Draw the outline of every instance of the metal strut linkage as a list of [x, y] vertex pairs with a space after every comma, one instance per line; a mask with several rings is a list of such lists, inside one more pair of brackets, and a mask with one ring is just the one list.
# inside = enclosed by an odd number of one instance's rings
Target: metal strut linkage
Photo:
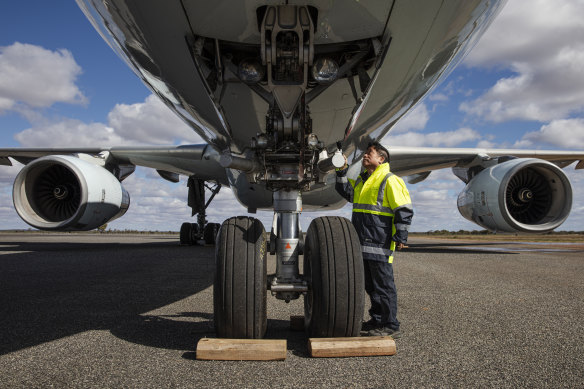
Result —
[[[208, 184], [202, 179], [197, 179], [193, 177], [189, 177], [187, 184], [189, 189], [188, 196], [188, 205], [192, 210], [192, 216], [197, 215], [197, 226], [195, 229], [193, 240], [195, 241], [203, 238], [206, 225], [207, 225], [206, 210], [209, 205], [221, 188], [221, 184], [216, 184], [212, 186]], [[209, 190], [211, 193], [208, 200], [205, 203], [205, 189]]]
[[303, 237], [299, 221], [299, 217], [302, 206], [301, 192], [294, 190], [287, 191], [282, 190], [274, 193], [274, 207], [275, 211], [271, 237], [270, 242], [270, 250], [272, 254], [276, 254], [276, 274], [270, 277], [269, 287], [272, 293], [277, 298], [289, 302], [290, 300], [299, 298], [302, 293], [308, 291], [307, 283], [300, 277], [298, 257], [303, 252]]

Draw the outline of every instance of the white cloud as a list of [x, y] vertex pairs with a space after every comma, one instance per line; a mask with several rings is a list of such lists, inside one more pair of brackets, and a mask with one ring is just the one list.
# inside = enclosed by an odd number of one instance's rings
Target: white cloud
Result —
[[[4, 165], [0, 166], [0, 185], [13, 181], [18, 170], [16, 167], [12, 166], [2, 166]], [[18, 165], [23, 166], [18, 163], [19, 162], [12, 161], [14, 165]]]
[[584, 175], [582, 170], [576, 170], [572, 167], [568, 167], [563, 170], [567, 175], [572, 185], [573, 195], [572, 211], [571, 211], [570, 215], [564, 224], [558, 228], [558, 230], [573, 231], [582, 231], [584, 224], [584, 196], [581, 195], [584, 193]]
[[115, 129], [117, 135], [130, 142], [135, 141], [140, 143], [164, 145], [178, 140], [187, 141], [190, 143], [202, 143], [201, 138], [185, 123], [173, 112], [155, 95], [150, 95], [142, 103], [130, 104], [117, 104], [108, 116], [108, 125]]
[[11, 99], [0, 96], [0, 112], [5, 111], [11, 109], [14, 105], [14, 101]]
[[0, 229], [6, 230], [7, 229], [25, 229], [29, 227], [26, 223], [23, 222], [17, 214], [14, 208], [12, 198], [12, 189], [14, 180], [22, 165], [20, 163], [13, 161], [14, 166], [0, 166]]
[[87, 124], [81, 121], [73, 119], [65, 119], [55, 122], [50, 122], [44, 118], [33, 120], [33, 127], [16, 134], [14, 138], [19, 141], [22, 146], [29, 147], [94, 147], [154, 145], [166, 145], [184, 142], [191, 143], [202, 143], [202, 139], [154, 95], [150, 95], [144, 102], [129, 105], [125, 104], [117, 104], [108, 116], [108, 124], [98, 123]]
[[520, 141], [516, 142], [515, 147], [535, 147], [541, 145], [549, 145], [555, 147], [570, 149], [584, 149], [584, 119], [567, 119], [555, 120], [548, 124], [542, 126], [539, 131], [530, 132], [526, 133]]
[[[424, 181], [422, 181], [423, 185], [419, 185], [425, 190], [434, 191], [453, 190], [457, 193], [461, 191], [465, 184], [452, 173], [451, 169], [441, 169], [432, 172], [428, 178]], [[413, 188], [417, 188], [419, 184], [416, 184]]]
[[170, 231], [179, 231], [182, 221], [190, 221], [190, 208], [186, 205], [187, 189], [184, 180], [179, 183], [172, 183], [165, 181], [161, 178], [149, 178], [149, 169], [138, 167], [133, 175], [127, 178], [122, 184], [129, 193], [131, 200], [130, 208], [124, 216], [108, 224], [108, 228], [122, 230], [147, 230]]
[[414, 196], [417, 204], [421, 205], [425, 204], [429, 204], [444, 203], [448, 197], [448, 190], [419, 190]]
[[51, 51], [38, 46], [16, 42], [10, 46], [0, 47], [0, 112], [4, 110], [17, 109], [20, 104], [30, 107], [48, 107], [57, 102], [73, 103], [74, 104], [84, 103], [88, 100], [74, 83], [82, 71], [68, 50]]
[[584, 26], [581, 17], [584, 11], [584, 3], [580, 0], [556, 0], [552, 2], [544, 0], [509, 0], [473, 50], [469, 54], [465, 59], [464, 63], [471, 66], [485, 66], [498, 67], [502, 64], [510, 64], [517, 61], [522, 62], [540, 61], [551, 50], [580, 44]]
[[584, 13], [584, 3], [580, 0], [560, 0], [552, 2], [541, 0], [511, 0], [485, 34], [479, 43], [466, 59], [465, 65], [477, 67], [494, 67], [511, 71], [512, 75], [501, 79], [489, 90], [477, 99], [461, 104], [461, 110], [489, 121], [500, 122], [517, 119], [526, 120], [549, 121], [564, 118], [570, 114], [582, 112], [584, 107], [584, 44], [582, 40], [584, 29], [581, 17]]
[[428, 146], [437, 147], [441, 146], [448, 147], [453, 147], [465, 142], [480, 139], [480, 134], [476, 131], [469, 128], [461, 128], [454, 131], [425, 133], [411, 132], [395, 135], [391, 133], [383, 139], [382, 143], [390, 145], [403, 146]]
[[414, 208], [414, 216], [411, 228], [412, 231], [447, 230], [458, 230], [462, 229], [471, 230], [478, 230], [482, 228], [464, 219], [460, 214], [457, 207], [457, 198], [459, 193], [464, 188], [465, 184], [453, 175], [450, 169], [443, 169], [432, 173], [429, 178], [418, 184], [408, 186]]
[[[187, 204], [188, 188], [186, 184], [186, 177], [182, 177], [180, 183], [172, 183], [164, 181], [150, 169], [138, 167], [135, 174], [131, 176], [122, 183], [124, 187], [131, 195], [131, 205], [125, 216], [111, 223], [109, 227], [113, 229], [126, 229], [172, 231], [178, 231], [183, 222], [196, 223], [196, 217], [191, 217], [191, 210]], [[207, 210], [207, 221], [221, 223], [226, 219], [236, 215], [246, 215], [248, 211], [237, 202], [230, 188], [222, 188], [213, 200]], [[271, 213], [259, 213], [254, 217], [261, 217], [265, 227], [269, 229], [271, 222]], [[208, 190], [205, 197], [209, 198]]]
[[479, 148], [483, 148], [488, 149], [497, 147], [496, 146], [496, 144], [494, 142], [487, 140], [482, 140], [478, 142], [476, 147]]
[[441, 93], [433, 93], [429, 95], [428, 98], [430, 101], [441, 102], [445, 102], [449, 101], [449, 97], [447, 94]]
[[126, 141], [115, 133], [114, 129], [101, 123], [86, 124], [78, 120], [70, 119], [65, 119], [55, 123], [38, 124], [34, 127], [16, 134], [14, 137], [23, 147], [93, 147], [119, 145]]

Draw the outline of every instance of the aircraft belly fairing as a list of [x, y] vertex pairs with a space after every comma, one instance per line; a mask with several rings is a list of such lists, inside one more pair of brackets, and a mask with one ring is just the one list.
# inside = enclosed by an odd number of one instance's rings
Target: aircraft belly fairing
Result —
[[[338, 0], [333, 2], [320, 0], [310, 0], [306, 1], [288, 1], [287, 4], [312, 7], [312, 12], [317, 12], [319, 22], [315, 37], [315, 44], [321, 44], [345, 42], [368, 38], [381, 35], [386, 25], [387, 18], [391, 9], [392, 1], [359, 3], [352, 0]], [[227, 41], [249, 44], [260, 44], [261, 38], [258, 23], [258, 11], [269, 2], [256, 0], [242, 2], [229, 0], [221, 0], [212, 2], [191, 0], [183, 2], [188, 19], [195, 34]]]
[[[269, 190], [263, 185], [249, 182], [245, 174], [235, 169], [227, 169], [227, 174], [231, 188], [237, 200], [250, 212], [254, 212], [257, 210], [272, 210], [274, 206], [273, 191]], [[310, 191], [306, 191], [302, 193], [302, 199], [303, 211], [319, 211], [334, 210], [340, 208], [347, 203], [335, 190], [335, 182], [336, 178], [334, 174], [327, 174], [325, 183], [314, 185]]]

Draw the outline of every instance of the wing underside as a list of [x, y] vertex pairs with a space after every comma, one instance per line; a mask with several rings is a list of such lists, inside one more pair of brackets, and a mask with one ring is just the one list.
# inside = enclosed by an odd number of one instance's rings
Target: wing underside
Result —
[[121, 147], [99, 148], [10, 148], [0, 149], [0, 165], [12, 166], [11, 158], [25, 165], [39, 158], [54, 155], [71, 155], [86, 159], [111, 171], [121, 180], [134, 170], [135, 166], [141, 166], [155, 169], [165, 179], [176, 182], [179, 175], [191, 176], [208, 181], [213, 181], [229, 186], [225, 170], [219, 163], [219, 155], [215, 149], [206, 144], [194, 145], [159, 147], [139, 147], [129, 148]]
[[481, 166], [493, 160], [504, 157], [527, 158], [535, 158], [551, 162], [561, 168], [565, 167], [577, 161], [576, 169], [584, 169], [584, 151], [533, 150], [507, 149], [452, 148], [406, 147], [396, 147], [386, 146], [390, 153], [391, 171], [402, 176], [418, 176], [423, 175], [428, 176], [431, 171], [446, 168], [456, 168], [467, 169], [477, 166]]

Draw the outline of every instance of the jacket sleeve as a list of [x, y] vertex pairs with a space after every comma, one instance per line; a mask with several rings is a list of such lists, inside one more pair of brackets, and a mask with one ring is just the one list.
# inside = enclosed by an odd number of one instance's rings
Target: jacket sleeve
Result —
[[336, 181], [335, 188], [338, 193], [344, 198], [348, 201], [352, 203], [353, 201], [354, 189], [352, 184], [346, 175], [349, 168], [344, 169], [336, 171]]
[[398, 243], [407, 243], [409, 227], [413, 217], [413, 209], [409, 192], [402, 179], [396, 176], [393, 176], [388, 179], [388, 183], [392, 190], [386, 191], [387, 200], [393, 210], [394, 216], [394, 222], [395, 232], [392, 237], [392, 240]]
[[410, 206], [405, 206], [394, 210], [394, 223], [396, 230], [395, 234], [392, 236], [392, 240], [398, 243], [407, 243], [409, 227], [413, 216], [413, 210], [410, 203]]

